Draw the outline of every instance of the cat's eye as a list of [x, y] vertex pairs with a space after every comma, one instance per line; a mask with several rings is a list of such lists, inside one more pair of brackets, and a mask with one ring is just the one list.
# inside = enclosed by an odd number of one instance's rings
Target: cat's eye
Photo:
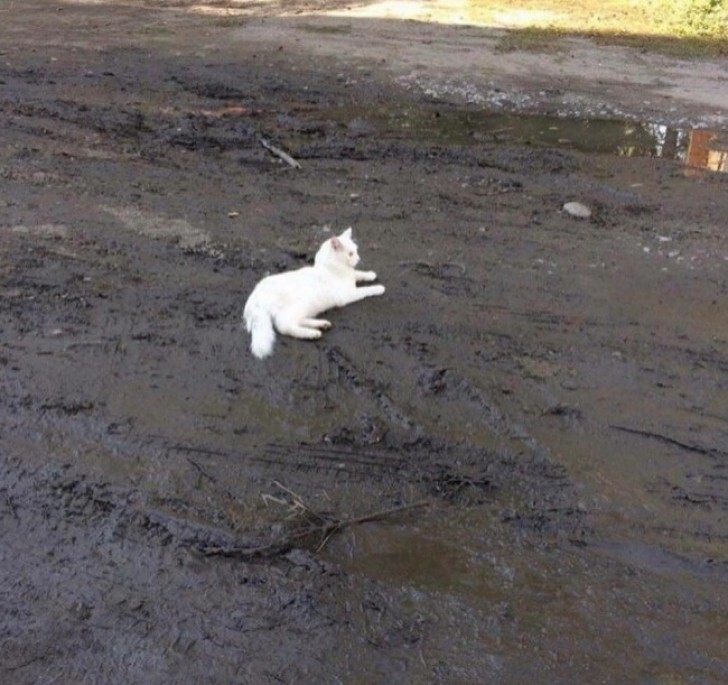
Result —
[[348, 256], [352, 257], [354, 254], [353, 250], [352, 252], [351, 250], [348, 254]]

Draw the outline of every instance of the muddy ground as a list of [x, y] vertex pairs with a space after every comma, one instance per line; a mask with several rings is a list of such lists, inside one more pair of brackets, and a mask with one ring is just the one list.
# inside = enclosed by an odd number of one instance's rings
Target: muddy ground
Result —
[[[728, 326], [726, 314], [728, 175], [685, 166], [677, 145], [690, 132], [670, 129], [675, 149], [606, 145], [561, 138], [554, 121], [516, 118], [483, 129], [482, 109], [546, 114], [608, 111], [654, 124], [726, 123], [714, 90], [672, 97], [663, 75], [688, 72], [688, 64], [577, 44], [595, 64], [618, 58], [633, 68], [605, 83], [554, 74], [563, 56], [495, 53], [488, 75], [438, 60], [451, 46], [495, 40], [492, 32], [389, 21], [341, 20], [306, 14], [338, 3], [295, 3], [298, 20], [255, 16], [281, 7], [248, 2], [246, 15], [194, 13], [186, 2], [82, 3], [6, 2], [0, 9], [0, 422], [0, 679], [4, 683], [504, 683], [716, 684], [728, 682]], [[274, 356], [262, 364], [251, 356], [239, 321], [248, 292], [263, 274], [304, 265], [332, 230], [353, 225], [365, 268], [376, 269], [388, 293], [330, 314], [335, 327], [315, 344], [279, 339]], [[692, 84], [726, 82], [726, 64], [694, 65]], [[291, 169], [260, 145], [261, 135], [296, 156], [303, 168]], [[574, 199], [592, 207], [591, 219], [575, 219], [560, 209]], [[593, 136], [617, 126], [619, 139], [633, 124], [594, 124]], [[645, 153], [637, 158], [604, 154], [611, 149]], [[543, 130], [554, 130], [550, 146], [538, 142]], [[416, 44], [419, 72], [407, 63]]]

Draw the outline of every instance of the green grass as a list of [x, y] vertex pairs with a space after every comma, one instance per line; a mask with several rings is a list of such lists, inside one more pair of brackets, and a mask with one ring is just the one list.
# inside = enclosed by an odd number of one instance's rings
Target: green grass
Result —
[[566, 44], [560, 43], [558, 39], [567, 36], [569, 33], [559, 30], [534, 28], [529, 27], [516, 30], [511, 30], [498, 40], [495, 51], [506, 53], [517, 51], [557, 53], [568, 51]]
[[244, 26], [250, 23], [250, 18], [245, 16], [237, 15], [230, 16], [226, 16], [215, 19], [215, 25], [224, 28], [234, 28]]
[[625, 45], [675, 54], [698, 56], [728, 54], [728, 0], [509, 0], [474, 0], [468, 4], [468, 19], [476, 24], [499, 25], [514, 29], [504, 41], [501, 49], [549, 50], [548, 42], [555, 36], [574, 35], [588, 36], [602, 43]]
[[304, 23], [298, 25], [298, 28], [311, 33], [330, 34], [350, 34], [352, 29], [351, 24], [324, 24]]

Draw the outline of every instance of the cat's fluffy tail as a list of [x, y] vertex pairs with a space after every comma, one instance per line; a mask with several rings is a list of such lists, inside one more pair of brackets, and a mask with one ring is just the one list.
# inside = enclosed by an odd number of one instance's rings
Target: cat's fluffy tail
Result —
[[272, 353], [275, 339], [275, 331], [270, 313], [259, 303], [254, 300], [246, 305], [244, 313], [244, 319], [246, 328], [252, 337], [251, 344], [251, 350], [254, 356], [260, 359], [267, 357]]

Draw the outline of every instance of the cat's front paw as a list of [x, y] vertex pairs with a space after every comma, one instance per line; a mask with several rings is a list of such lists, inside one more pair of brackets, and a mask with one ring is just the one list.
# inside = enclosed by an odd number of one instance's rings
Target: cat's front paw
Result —
[[384, 294], [386, 289], [383, 285], [379, 284], [380, 285], [371, 286], [372, 290], [372, 294], [376, 296], [382, 295]]
[[377, 280], [377, 276], [376, 272], [372, 271], [367, 271], [369, 272], [363, 272], [362, 275], [362, 280], [365, 281], [369, 282]]

